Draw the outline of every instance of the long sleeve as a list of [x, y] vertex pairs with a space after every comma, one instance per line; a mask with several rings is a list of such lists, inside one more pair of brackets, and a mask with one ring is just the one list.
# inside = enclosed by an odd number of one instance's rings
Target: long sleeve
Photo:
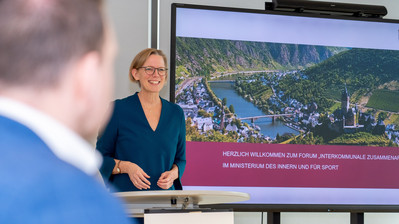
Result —
[[118, 122], [117, 111], [116, 107], [115, 107], [110, 120], [103, 133], [99, 135], [96, 145], [96, 149], [103, 155], [103, 163], [100, 169], [100, 172], [103, 178], [107, 182], [111, 178], [112, 171], [115, 166], [115, 149], [118, 133]]
[[179, 108], [180, 116], [180, 123], [181, 121], [178, 139], [177, 149], [174, 163], [178, 166], [179, 177], [174, 183], [176, 191], [177, 190], [182, 190], [182, 188], [181, 179], [185, 169], [186, 163], [186, 133], [185, 120], [184, 113], [181, 108]]

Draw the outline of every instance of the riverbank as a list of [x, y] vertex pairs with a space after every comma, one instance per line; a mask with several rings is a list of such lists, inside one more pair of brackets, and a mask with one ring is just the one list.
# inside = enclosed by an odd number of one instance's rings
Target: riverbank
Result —
[[[236, 115], [241, 118], [245, 117], [262, 116], [266, 114], [256, 106], [252, 102], [248, 101], [238, 94], [234, 88], [233, 82], [210, 82], [209, 86], [213, 93], [220, 99], [226, 98], [228, 105], [232, 104], [234, 106]], [[280, 135], [287, 133], [291, 133], [296, 135], [300, 133], [300, 132], [288, 126], [281, 120], [277, 119], [273, 122], [271, 118], [261, 118], [263, 119], [256, 120], [255, 124], [261, 128], [260, 132], [265, 136], [275, 139], [278, 133]], [[250, 122], [249, 125], [253, 125]]]

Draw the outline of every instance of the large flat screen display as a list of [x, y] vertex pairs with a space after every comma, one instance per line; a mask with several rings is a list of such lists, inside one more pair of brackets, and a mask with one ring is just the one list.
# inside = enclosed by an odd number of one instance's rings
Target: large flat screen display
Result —
[[294, 13], [174, 4], [172, 8], [171, 78], [171, 99], [183, 109], [186, 117], [187, 147], [187, 167], [182, 182], [185, 190], [221, 190], [245, 192], [252, 196], [249, 201], [239, 203], [238, 207], [288, 208], [304, 206], [330, 208], [348, 207], [354, 209], [399, 209], [399, 23], [393, 20], [311, 15]]

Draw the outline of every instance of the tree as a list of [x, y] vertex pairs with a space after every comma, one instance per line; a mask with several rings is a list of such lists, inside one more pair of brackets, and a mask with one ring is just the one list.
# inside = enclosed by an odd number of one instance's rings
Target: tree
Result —
[[231, 105], [230, 104], [229, 109], [231, 113], [235, 113], [234, 107], [235, 106]]
[[384, 121], [388, 116], [389, 115], [385, 112], [380, 112], [378, 115], [378, 121]]
[[203, 117], [207, 116], [206, 115], [206, 111], [204, 110], [200, 110], [196, 113], [198, 113], [198, 116]]
[[235, 125], [240, 129], [242, 125], [241, 120], [237, 119], [235, 119], [232, 121], [232, 125]]
[[223, 106], [226, 106], [227, 104], [227, 98], [223, 98], [222, 103]]

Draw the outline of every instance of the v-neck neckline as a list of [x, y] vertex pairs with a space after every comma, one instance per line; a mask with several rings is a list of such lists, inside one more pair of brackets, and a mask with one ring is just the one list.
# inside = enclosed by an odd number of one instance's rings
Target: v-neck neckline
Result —
[[148, 128], [154, 133], [156, 133], [159, 128], [159, 127], [161, 123], [163, 113], [164, 109], [164, 107], [163, 102], [161, 97], [159, 97], [161, 101], [161, 111], [157, 126], [156, 126], [155, 130], [153, 129], [152, 128], [145, 114], [143, 106], [139, 98], [138, 93], [137, 91], [136, 94], [135, 93], [137, 99], [139, 103], [142, 114], [142, 115], [146, 121]]

